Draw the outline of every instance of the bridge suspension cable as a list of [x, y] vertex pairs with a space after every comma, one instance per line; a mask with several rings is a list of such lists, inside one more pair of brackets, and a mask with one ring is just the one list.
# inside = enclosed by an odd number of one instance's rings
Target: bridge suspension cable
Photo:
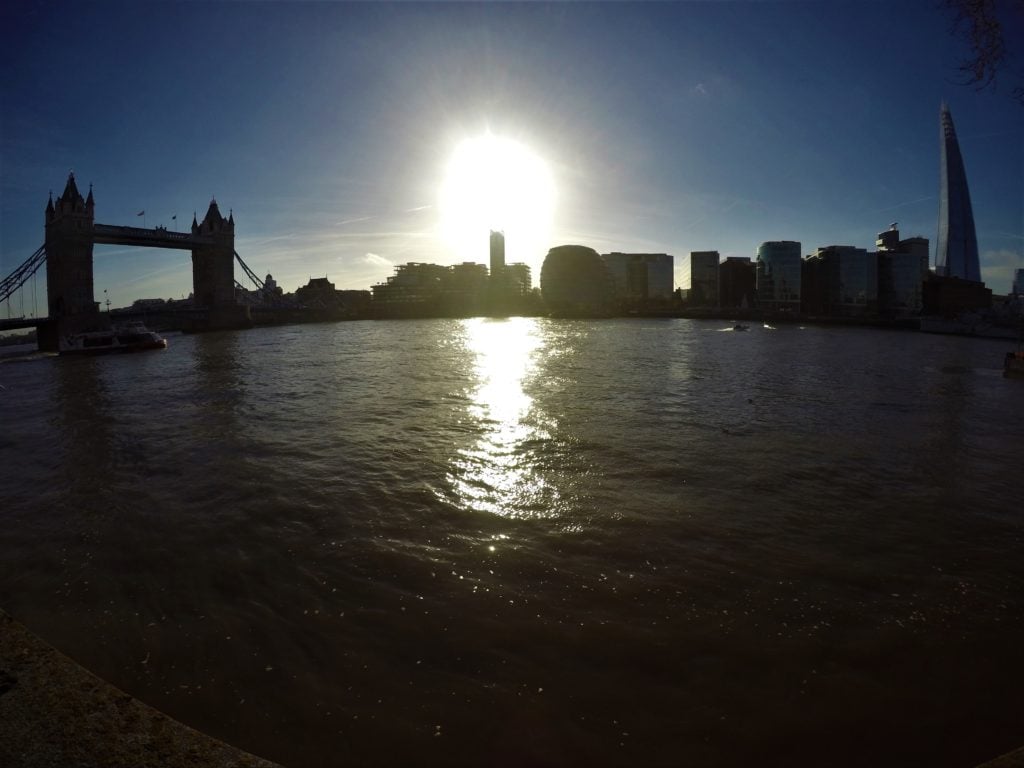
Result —
[[46, 257], [45, 245], [43, 245], [24, 262], [0, 282], [0, 302], [7, 301], [29, 278], [33, 277], [39, 268], [45, 263]]
[[[236, 250], [234, 256], [246, 274], [258, 290], [263, 290], [265, 287], [264, 283], [251, 269], [244, 261]], [[241, 288], [242, 287], [236, 280], [236, 285]]]

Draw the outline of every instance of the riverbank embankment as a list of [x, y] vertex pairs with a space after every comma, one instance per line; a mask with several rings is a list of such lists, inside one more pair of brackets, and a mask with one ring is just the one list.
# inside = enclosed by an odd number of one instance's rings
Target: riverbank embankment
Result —
[[38, 638], [4, 612], [0, 610], [0, 765], [16, 768], [49, 768], [53, 766], [159, 768], [281, 768], [273, 763], [243, 752], [174, 720], [103, 681]]

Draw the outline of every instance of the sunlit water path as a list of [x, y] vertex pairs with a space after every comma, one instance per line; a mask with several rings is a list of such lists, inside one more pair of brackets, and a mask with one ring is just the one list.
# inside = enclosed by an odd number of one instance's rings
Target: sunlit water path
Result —
[[870, 330], [786, 327], [731, 333], [724, 323], [685, 321], [562, 321], [513, 319], [347, 323], [171, 338], [167, 352], [95, 359], [48, 359], [0, 365], [0, 606], [66, 653], [125, 690], [192, 725], [289, 766], [405, 764], [749, 765], [969, 765], [1024, 743], [1020, 704], [1024, 639], [1024, 386], [999, 375], [1005, 343]]

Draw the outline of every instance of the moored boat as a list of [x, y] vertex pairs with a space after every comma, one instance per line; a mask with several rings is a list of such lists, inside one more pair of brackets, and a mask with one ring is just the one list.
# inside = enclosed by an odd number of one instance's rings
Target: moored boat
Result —
[[1020, 350], [1007, 352], [1004, 361], [1004, 377], [1024, 378], [1024, 351]]
[[146, 328], [142, 323], [136, 322], [123, 325], [115, 326], [108, 330], [92, 331], [69, 335], [61, 339], [59, 354], [81, 354], [92, 355], [125, 352], [133, 352], [167, 348], [167, 343], [164, 338]]

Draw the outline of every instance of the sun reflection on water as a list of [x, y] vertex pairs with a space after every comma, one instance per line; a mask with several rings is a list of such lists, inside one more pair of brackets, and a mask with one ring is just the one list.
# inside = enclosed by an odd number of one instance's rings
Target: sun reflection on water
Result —
[[523, 386], [537, 373], [537, 360], [544, 350], [545, 342], [537, 321], [530, 318], [513, 318], [502, 320], [467, 320], [464, 324], [466, 350], [475, 356], [474, 370], [477, 386], [470, 396], [469, 412], [480, 434], [473, 446], [458, 448], [449, 478], [460, 503], [474, 510], [509, 517], [537, 517], [550, 513], [558, 496], [557, 490], [540, 475], [540, 451], [551, 436], [536, 423], [533, 399]]

